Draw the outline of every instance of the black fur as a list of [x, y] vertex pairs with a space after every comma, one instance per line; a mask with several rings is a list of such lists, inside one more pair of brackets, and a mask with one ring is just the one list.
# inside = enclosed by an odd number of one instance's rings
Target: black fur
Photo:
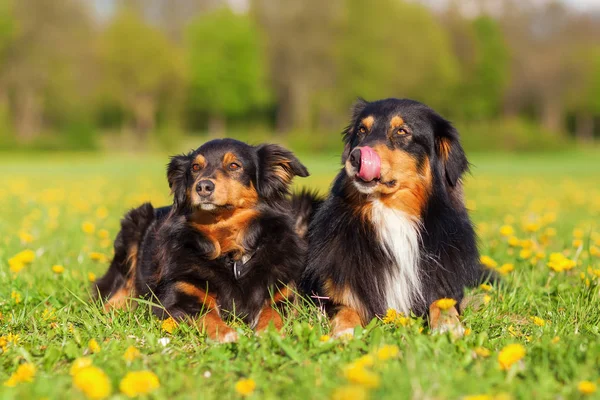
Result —
[[[432, 179], [431, 190], [418, 218], [420, 236], [418, 270], [421, 278], [423, 298], [414, 299], [411, 310], [415, 315], [425, 315], [431, 303], [440, 298], [454, 298], [460, 305], [465, 287], [478, 283], [482, 276], [475, 233], [462, 198], [461, 176], [467, 171], [468, 163], [459, 141], [459, 135], [452, 125], [427, 106], [412, 100], [387, 99], [369, 103], [361, 99], [354, 108], [350, 125], [342, 132], [345, 146], [341, 162], [346, 161], [353, 148], [360, 146], [384, 145], [392, 151], [403, 151], [422, 164], [428, 161]], [[309, 248], [307, 265], [302, 281], [302, 289], [307, 295], [320, 298], [331, 297], [327, 304], [330, 312], [345, 302], [326, 292], [326, 282], [348, 290], [363, 304], [363, 323], [386, 312], [387, 304], [382, 285], [393, 264], [378, 236], [374, 223], [369, 217], [363, 218], [355, 211], [367, 201], [367, 195], [357, 193], [348, 174], [343, 168], [335, 179], [328, 197], [316, 212], [309, 228]], [[373, 132], [363, 137], [358, 132], [360, 120], [368, 116], [375, 116], [375, 120], [388, 121], [395, 114], [401, 115], [411, 132], [411, 137], [391, 137], [387, 131], [375, 127]], [[439, 145], [445, 139], [447, 156]]]
[[[195, 151], [173, 157], [167, 168], [167, 175], [174, 199], [173, 206], [154, 209], [149, 203], [129, 212], [122, 221], [122, 228], [115, 242], [115, 256], [107, 273], [96, 284], [96, 289], [102, 299], [107, 300], [130, 279], [134, 278], [134, 294], [158, 301], [163, 307], [153, 307], [154, 313], [161, 318], [172, 316], [176, 318], [193, 317], [203, 312], [204, 303], [178, 289], [178, 284], [185, 282], [215, 297], [222, 316], [233, 315], [247, 322], [253, 321], [272, 294], [285, 286], [294, 286], [301, 276], [305, 254], [305, 242], [295, 233], [293, 216], [290, 212], [290, 200], [286, 195], [293, 175], [307, 176], [308, 172], [292, 153], [276, 145], [251, 146], [231, 139], [209, 141]], [[249, 193], [256, 192], [257, 201], [249, 209], [255, 212], [241, 231], [240, 250], [220, 254], [214, 243], [214, 239], [195, 227], [201, 219], [222, 213], [235, 212], [237, 205], [219, 205], [216, 211], [204, 211], [189, 197], [198, 181], [211, 178], [217, 185], [236, 183], [243, 186]], [[236, 172], [227, 172], [222, 165], [225, 153], [234, 153], [241, 166]], [[249, 254], [251, 259], [243, 266], [244, 274], [238, 278], [234, 277], [233, 260]], [[207, 160], [201, 171], [192, 171], [192, 164], [199, 154]], [[127, 261], [127, 255], [134, 246], [138, 246], [134, 264]], [[277, 168], [286, 169], [287, 177]]]

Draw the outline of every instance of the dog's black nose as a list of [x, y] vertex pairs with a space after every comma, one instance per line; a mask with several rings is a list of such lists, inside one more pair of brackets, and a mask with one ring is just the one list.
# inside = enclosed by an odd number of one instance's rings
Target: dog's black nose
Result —
[[213, 182], [209, 180], [201, 180], [197, 185], [196, 189], [199, 195], [202, 196], [208, 196], [212, 194], [215, 188], [215, 186]]
[[350, 162], [353, 167], [358, 171], [360, 170], [361, 164], [361, 150], [360, 148], [356, 148], [351, 152], [350, 157]]

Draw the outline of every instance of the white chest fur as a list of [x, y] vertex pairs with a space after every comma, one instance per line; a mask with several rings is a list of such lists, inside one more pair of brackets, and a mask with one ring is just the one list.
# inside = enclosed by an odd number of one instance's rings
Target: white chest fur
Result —
[[375, 199], [372, 210], [372, 220], [384, 248], [392, 264], [387, 269], [388, 273], [381, 284], [387, 303], [387, 307], [400, 311], [408, 315], [415, 301], [422, 299], [422, 290], [419, 271], [419, 242], [420, 242], [418, 221], [401, 211], [390, 208]]

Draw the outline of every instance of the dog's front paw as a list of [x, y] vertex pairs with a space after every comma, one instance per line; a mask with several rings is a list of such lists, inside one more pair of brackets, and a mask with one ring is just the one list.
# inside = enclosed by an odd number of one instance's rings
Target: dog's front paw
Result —
[[345, 338], [353, 338], [354, 336], [354, 327], [350, 327], [340, 330], [334, 330], [332, 333], [332, 338], [336, 339]]
[[235, 330], [231, 329], [231, 330], [226, 331], [217, 335], [217, 341], [220, 343], [233, 343], [237, 342], [239, 338], [238, 334]]

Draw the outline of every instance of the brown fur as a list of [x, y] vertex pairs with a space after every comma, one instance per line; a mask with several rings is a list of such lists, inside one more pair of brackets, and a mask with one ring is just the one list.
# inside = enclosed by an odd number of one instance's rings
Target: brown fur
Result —
[[242, 254], [244, 250], [242, 244], [243, 234], [245, 230], [254, 218], [258, 217], [258, 212], [253, 209], [236, 209], [232, 210], [228, 210], [222, 213], [215, 214], [211, 213], [196, 213], [191, 226], [201, 232], [214, 243], [215, 253], [210, 258], [215, 259], [223, 254], [236, 251]]
[[371, 130], [375, 120], [373, 116], [367, 116], [361, 120], [361, 124], [369, 131]]
[[390, 182], [395, 181], [394, 186], [378, 185], [378, 191], [381, 196], [381, 201], [389, 207], [400, 210], [416, 217], [420, 217], [422, 211], [425, 206], [432, 187], [432, 176], [428, 159], [421, 163], [409, 154], [399, 150], [390, 150], [386, 145], [377, 145], [374, 148], [381, 158], [381, 182]]
[[275, 329], [279, 331], [283, 328], [283, 321], [280, 314], [277, 310], [273, 308], [271, 302], [267, 302], [261, 311], [255, 329], [256, 333], [263, 331], [269, 327], [272, 323]]
[[404, 125], [404, 121], [402, 117], [398, 115], [397, 115], [393, 117], [392, 116], [390, 123], [390, 132], [392, 132], [397, 129], [403, 126]]
[[343, 332], [349, 329], [353, 329], [356, 327], [361, 326], [361, 319], [358, 312], [354, 309], [350, 307], [342, 306], [334, 317], [331, 322], [332, 326], [332, 334], [334, 337], [338, 336]]
[[366, 324], [367, 312], [359, 298], [358, 299], [348, 287], [337, 287], [331, 280], [327, 280], [324, 285], [324, 294], [337, 304], [340, 304], [353, 310], [359, 316], [359, 320]]

